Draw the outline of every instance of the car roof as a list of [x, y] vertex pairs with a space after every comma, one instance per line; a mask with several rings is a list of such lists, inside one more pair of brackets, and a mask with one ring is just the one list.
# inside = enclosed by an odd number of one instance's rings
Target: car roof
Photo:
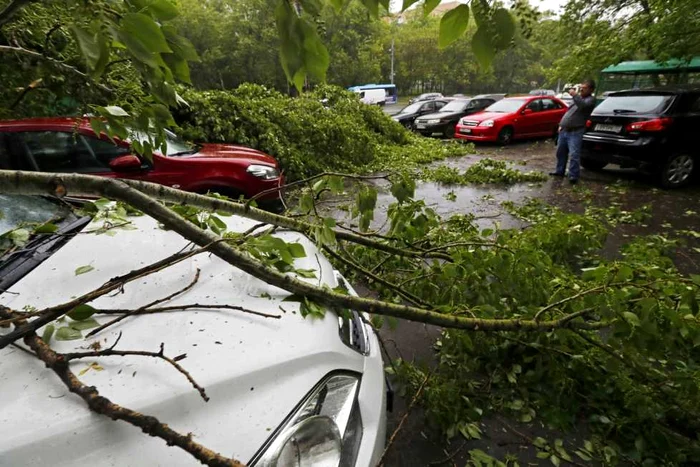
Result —
[[640, 93], [638, 94], [650, 93], [675, 94], [696, 93], [700, 92], [700, 85], [694, 84], [696, 85], [678, 85], [662, 86], [638, 89], [631, 89], [612, 92], [608, 95], [611, 96]]
[[38, 118], [33, 118], [9, 120], [0, 120], [0, 129], [10, 129], [18, 127], [27, 128], [34, 128], [38, 129], [45, 128], [54, 128], [58, 127], [63, 128], [76, 128], [76, 124], [79, 129], [87, 130], [91, 129], [88, 118], [64, 117], [36, 117]]

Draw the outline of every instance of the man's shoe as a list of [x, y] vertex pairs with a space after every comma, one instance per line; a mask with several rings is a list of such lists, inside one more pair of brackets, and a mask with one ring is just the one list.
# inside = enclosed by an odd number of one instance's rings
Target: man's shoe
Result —
[[569, 180], [569, 181], [571, 185], [576, 185], [578, 183], [578, 179], [572, 179], [574, 178], [570, 179]]
[[555, 177], [562, 177], [562, 179], [565, 175], [566, 174], [555, 172], [550, 172], [549, 175]]

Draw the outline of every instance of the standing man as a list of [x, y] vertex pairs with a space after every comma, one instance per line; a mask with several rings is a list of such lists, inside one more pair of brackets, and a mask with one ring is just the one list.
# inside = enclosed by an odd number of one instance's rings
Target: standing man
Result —
[[564, 177], [565, 175], [567, 161], [570, 156], [569, 175], [570, 184], [576, 184], [579, 178], [580, 170], [580, 155], [583, 135], [586, 123], [595, 106], [595, 99], [592, 94], [595, 88], [595, 81], [586, 79], [580, 86], [579, 95], [573, 88], [568, 91], [573, 99], [573, 103], [561, 120], [559, 127], [558, 145], [556, 154], [557, 160], [556, 171], [549, 174], [553, 176]]

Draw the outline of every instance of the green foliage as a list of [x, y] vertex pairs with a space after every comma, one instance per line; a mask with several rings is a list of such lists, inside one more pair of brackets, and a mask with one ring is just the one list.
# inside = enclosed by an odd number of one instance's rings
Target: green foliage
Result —
[[452, 144], [444, 145], [439, 142], [415, 136], [388, 117], [378, 108], [362, 104], [354, 94], [337, 88], [321, 86], [315, 91], [297, 98], [290, 98], [260, 86], [244, 85], [233, 91], [185, 91], [183, 95], [189, 103], [188, 107], [177, 108], [175, 115], [185, 137], [197, 141], [236, 143], [256, 148], [277, 158], [289, 179], [303, 178], [327, 171], [358, 173], [387, 168], [413, 168], [418, 164], [462, 154], [471, 149]]
[[[479, 437], [474, 425], [486, 414], [499, 413], [527, 424], [538, 419], [554, 429], [567, 430], [584, 422], [592, 436], [577, 444], [565, 446], [561, 439], [535, 439], [539, 458], [556, 465], [576, 458], [610, 465], [625, 461], [661, 464], [693, 464], [700, 461], [700, 453], [695, 436], [700, 408], [700, 370], [698, 349], [700, 344], [700, 276], [685, 277], [678, 273], [669, 257], [678, 243], [663, 236], [638, 237], [620, 250], [621, 256], [612, 262], [599, 255], [610, 225], [646, 222], [648, 208], [626, 213], [617, 206], [605, 209], [588, 208], [585, 214], [568, 214], [534, 199], [519, 207], [506, 202], [505, 209], [528, 224], [528, 229], [478, 229], [471, 216], [440, 217], [422, 201], [406, 200], [392, 204], [387, 211], [390, 226], [387, 235], [399, 245], [411, 245], [419, 250], [446, 252], [450, 261], [417, 262], [410, 258], [389, 256], [363, 246], [352, 247], [353, 260], [444, 312], [486, 318], [553, 319], [577, 313], [603, 330], [574, 331], [564, 328], [534, 335], [525, 332], [485, 333], [445, 330], [436, 343], [437, 361], [421, 398], [429, 424], [447, 436]], [[394, 365], [405, 390], [414, 392], [426, 377], [426, 370], [401, 360]], [[401, 300], [395, 289], [374, 284], [377, 292], [385, 300]], [[502, 465], [477, 453], [472, 455], [474, 465]]]
[[491, 184], [501, 183], [502, 184], [510, 184], [524, 182], [541, 182], [546, 180], [546, 175], [540, 172], [528, 171], [530, 172], [524, 172], [510, 168], [506, 162], [486, 158], [481, 160], [462, 173], [458, 169], [442, 165], [436, 168], [427, 168], [422, 171], [422, 179], [450, 185]]

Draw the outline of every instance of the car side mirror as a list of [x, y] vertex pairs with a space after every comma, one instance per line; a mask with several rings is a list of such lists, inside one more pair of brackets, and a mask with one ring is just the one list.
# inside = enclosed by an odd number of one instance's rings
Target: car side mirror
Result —
[[118, 172], [124, 172], [140, 170], [142, 166], [141, 160], [136, 156], [131, 154], [127, 154], [115, 158], [110, 161], [109, 166], [113, 171]]
[[523, 109], [521, 112], [522, 115], [528, 115], [533, 113], [533, 110], [529, 108], [525, 108], [527, 109]]

